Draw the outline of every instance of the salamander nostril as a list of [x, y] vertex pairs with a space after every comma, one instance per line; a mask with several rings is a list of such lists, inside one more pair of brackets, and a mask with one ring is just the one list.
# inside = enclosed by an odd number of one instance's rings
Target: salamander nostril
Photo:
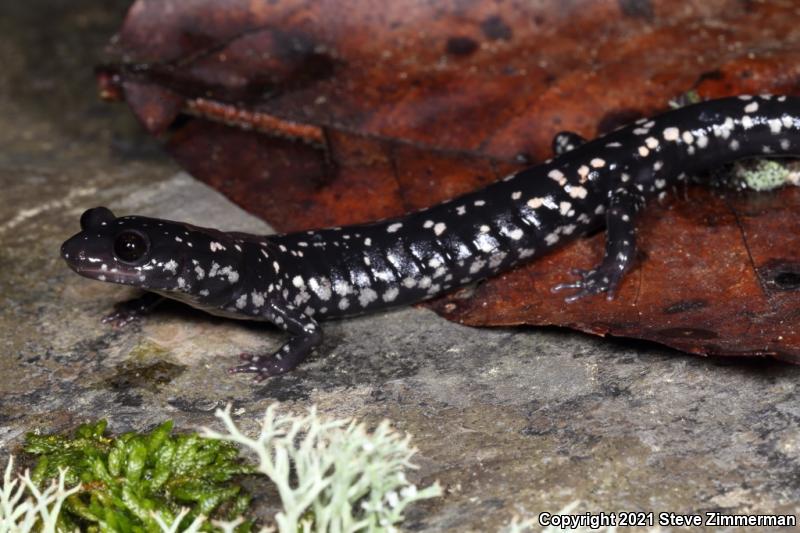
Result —
[[60, 248], [60, 253], [61, 257], [69, 262], [74, 259], [77, 254], [77, 249], [74, 243], [75, 237], [72, 237], [63, 243]]

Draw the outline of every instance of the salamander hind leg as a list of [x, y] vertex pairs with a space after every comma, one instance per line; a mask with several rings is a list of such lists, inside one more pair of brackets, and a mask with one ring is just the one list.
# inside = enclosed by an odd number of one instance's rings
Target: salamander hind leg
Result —
[[632, 265], [636, 252], [636, 237], [635, 216], [644, 204], [644, 199], [638, 191], [621, 188], [611, 194], [606, 216], [607, 230], [605, 252], [601, 263], [595, 268], [588, 270], [574, 269], [573, 273], [579, 277], [577, 281], [559, 284], [553, 287], [553, 292], [572, 290], [576, 291], [564, 299], [569, 303], [589, 295], [606, 293], [608, 300], [613, 299], [625, 273]]
[[568, 131], [563, 131], [556, 134], [553, 138], [551, 144], [554, 155], [559, 156], [568, 152], [587, 142], [585, 138], [576, 133]]
[[278, 351], [269, 355], [243, 354], [239, 357], [247, 363], [229, 369], [229, 373], [255, 373], [258, 381], [290, 371], [304, 361], [314, 348], [321, 344], [323, 336], [321, 327], [311, 318], [288, 305], [284, 307], [272, 303], [266, 317], [291, 336]]

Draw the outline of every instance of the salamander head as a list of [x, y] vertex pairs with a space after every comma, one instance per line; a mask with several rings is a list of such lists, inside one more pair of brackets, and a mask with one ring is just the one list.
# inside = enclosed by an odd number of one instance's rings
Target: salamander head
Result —
[[116, 217], [105, 206], [84, 211], [80, 222], [82, 231], [64, 242], [61, 248], [61, 255], [72, 269], [82, 276], [98, 280], [136, 286], [179, 299], [207, 303], [230, 295], [242, 272], [243, 258], [242, 247], [225, 233], [178, 222], [136, 216]]

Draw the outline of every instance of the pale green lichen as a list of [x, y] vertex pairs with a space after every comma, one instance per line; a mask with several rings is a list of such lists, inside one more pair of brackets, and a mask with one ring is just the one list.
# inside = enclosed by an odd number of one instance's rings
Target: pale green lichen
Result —
[[[197, 517], [185, 529], [180, 529], [180, 524], [189, 512], [189, 508], [184, 508], [171, 523], [163, 518], [159, 513], [153, 513], [153, 518], [162, 530], [162, 533], [197, 533], [201, 531], [201, 527], [206, 523], [207, 518], [202, 515]], [[230, 521], [218, 520], [212, 520], [210, 524], [222, 533], [236, 533], [238, 528], [247, 522], [243, 516]], [[264, 527], [259, 530], [259, 533], [275, 533], [274, 527]]]
[[410, 436], [403, 436], [389, 427], [388, 421], [384, 421], [370, 434], [362, 424], [343, 420], [323, 420], [312, 407], [305, 416], [278, 415], [276, 404], [266, 410], [257, 438], [250, 438], [241, 432], [231, 418], [230, 407], [216, 412], [226, 427], [227, 433], [219, 433], [206, 428], [203, 436], [239, 443], [255, 453], [259, 462], [257, 469], [271, 480], [276, 487], [284, 509], [274, 517], [279, 533], [366, 531], [395, 531], [395, 525], [402, 521], [405, 509], [413, 502], [442, 495], [438, 482], [420, 490], [405, 478], [405, 469], [417, 468], [410, 461], [416, 450], [409, 446]]
[[187, 508], [183, 508], [172, 521], [168, 516], [166, 519], [159, 513], [153, 512], [151, 516], [156, 523], [161, 529], [163, 533], [199, 533], [201, 527], [205, 522], [207, 518], [203, 515], [197, 515], [189, 525], [181, 529], [181, 523], [191, 511]]
[[0, 489], [0, 533], [26, 533], [34, 531], [45, 533], [54, 533], [62, 530], [57, 528], [58, 519], [62, 507], [66, 499], [80, 490], [80, 484], [67, 489], [65, 485], [65, 470], [60, 471], [57, 481], [55, 479], [45, 490], [40, 490], [31, 479], [27, 470], [22, 474], [18, 475], [14, 473], [13, 462], [13, 456], [9, 456]]
[[797, 185], [800, 180], [800, 171], [795, 164], [788, 164], [780, 161], [765, 159], [746, 161], [734, 164], [733, 178], [738, 187], [759, 191], [773, 190], [788, 185]]

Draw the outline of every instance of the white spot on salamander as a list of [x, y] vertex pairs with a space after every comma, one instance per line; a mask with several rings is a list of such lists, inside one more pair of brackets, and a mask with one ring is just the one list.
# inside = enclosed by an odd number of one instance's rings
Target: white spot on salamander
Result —
[[535, 251], [534, 249], [523, 249], [519, 251], [519, 258], [521, 259], [525, 259], [534, 255]]
[[519, 228], [515, 228], [515, 229], [509, 232], [508, 231], [508, 235], [511, 239], [515, 240], [519, 240], [521, 239], [523, 235], [523, 231]]
[[163, 268], [165, 271], [169, 271], [173, 273], [174, 274], [176, 274], [178, 265], [177, 262], [171, 259], [172, 260], [170, 260], [164, 264]]
[[213, 240], [210, 244], [210, 249], [212, 252], [216, 252], [220, 250], [226, 250], [226, 247], [220, 243]]
[[442, 222], [440, 222], [434, 225], [434, 232], [437, 236], [442, 234], [446, 229], [446, 224]]
[[564, 175], [561, 171], [557, 169], [553, 169], [548, 173], [548, 177], [549, 177], [559, 183], [560, 186], [564, 186], [567, 181]]
[[665, 140], [670, 141], [675, 141], [679, 139], [680, 133], [679, 129], [676, 127], [668, 127], [663, 130], [663, 136]]
[[366, 307], [370, 303], [376, 300], [378, 296], [376, 292], [372, 289], [367, 287], [361, 290], [359, 294], [359, 303], [362, 307]]
[[225, 275], [228, 277], [228, 281], [232, 284], [237, 282], [239, 278], [239, 273], [235, 270], [233, 270], [231, 266], [226, 266], [223, 268], [219, 269], [218, 273], [220, 276]]
[[264, 294], [254, 291], [253, 291], [250, 296], [252, 302], [255, 307], [261, 307], [265, 304], [265, 299]]
[[392, 287], [387, 289], [382, 296], [382, 299], [386, 302], [393, 302], [397, 297], [400, 291], [396, 287]]
[[328, 301], [332, 297], [331, 285], [329, 280], [325, 278], [320, 278], [319, 280], [316, 278], [311, 278], [307, 281], [309, 286], [320, 299], [324, 301]]
[[303, 279], [300, 275], [298, 275], [293, 277], [292, 282], [295, 287], [300, 288], [305, 286], [305, 283]]
[[595, 158], [591, 160], [590, 165], [595, 168], [602, 168], [607, 163], [601, 158]]
[[569, 185], [565, 187], [565, 191], [573, 198], [585, 198], [588, 192], [587, 189], [581, 186], [571, 186]]
[[403, 225], [401, 222], [397, 222], [392, 224], [387, 227], [387, 233], [394, 233], [398, 231], [402, 226]]
[[759, 105], [757, 101], [752, 101], [751, 103], [747, 104], [744, 108], [744, 112], [747, 113], [754, 113], [758, 111]]
[[470, 266], [469, 273], [471, 274], [475, 274], [478, 272], [485, 266], [486, 262], [483, 260], [475, 260]]
[[341, 280], [336, 280], [333, 285], [333, 289], [335, 293], [341, 296], [346, 296], [352, 293], [352, 286], [345, 281]]
[[542, 206], [544, 202], [544, 199], [539, 197], [535, 197], [528, 200], [527, 205], [532, 208], [536, 209]]

